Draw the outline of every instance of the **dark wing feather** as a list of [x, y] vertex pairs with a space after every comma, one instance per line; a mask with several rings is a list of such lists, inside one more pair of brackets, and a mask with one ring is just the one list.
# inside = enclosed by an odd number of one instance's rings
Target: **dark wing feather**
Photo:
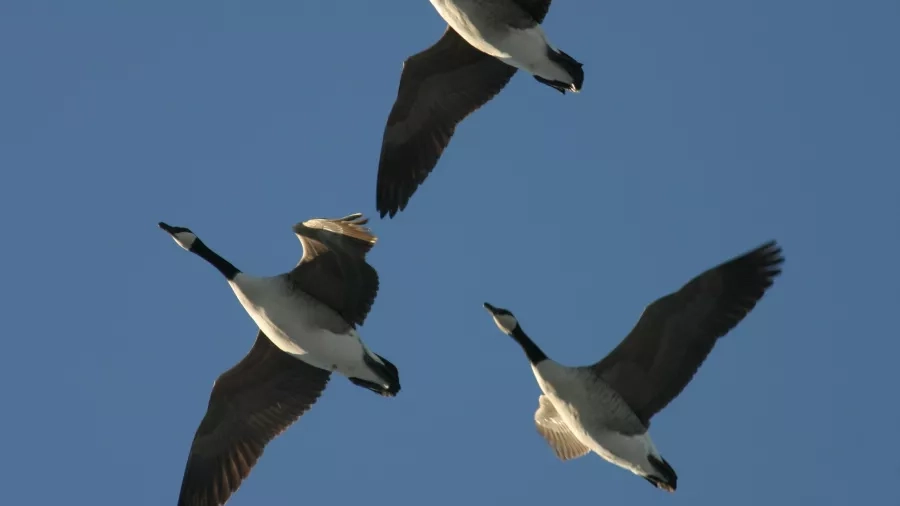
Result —
[[379, 286], [378, 274], [366, 261], [365, 256], [378, 240], [364, 225], [369, 221], [360, 214], [356, 213], [339, 219], [313, 219], [298, 224], [293, 227], [303, 246], [304, 255], [289, 275], [293, 282], [301, 289], [338, 313], [350, 324], [355, 326], [363, 323], [375, 299]]
[[220, 376], [214, 384], [206, 413], [195, 434], [186, 466], [178, 502], [178, 506], [216, 506], [224, 504], [249, 474], [269, 442], [289, 427], [314, 404], [324, 389], [330, 377], [330, 372], [316, 368], [292, 357], [279, 349], [260, 331], [251, 350], [240, 362]]
[[490, 100], [503, 89], [515, 72], [515, 68], [472, 47], [449, 26], [442, 37], [431, 47], [407, 59], [404, 64], [397, 97], [390, 113], [384, 133], [377, 180], [376, 206], [382, 218], [388, 213], [392, 218], [398, 211], [405, 209], [412, 195], [434, 168], [443, 151], [448, 145], [458, 123]]
[[342, 218], [332, 219], [319, 218], [308, 220], [293, 226], [293, 231], [299, 236], [304, 248], [304, 254], [300, 262], [315, 260], [318, 256], [331, 250], [339, 250], [351, 256], [362, 258], [367, 254], [378, 240], [366, 226], [368, 220], [359, 213], [355, 213]]
[[538, 23], [542, 23], [548, 12], [552, 0], [512, 0], [521, 8], [525, 11]]
[[737, 325], [754, 307], [779, 274], [783, 260], [780, 247], [773, 241], [706, 271], [694, 278], [680, 289], [657, 300], [646, 307], [639, 321], [626, 338], [605, 358], [593, 366], [594, 370], [624, 398], [647, 427], [652, 416], [661, 410], [685, 388], [713, 348], [717, 340]]

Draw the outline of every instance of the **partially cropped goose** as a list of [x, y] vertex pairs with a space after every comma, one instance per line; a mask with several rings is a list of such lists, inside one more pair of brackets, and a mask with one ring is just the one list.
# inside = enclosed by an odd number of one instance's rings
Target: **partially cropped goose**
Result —
[[377, 182], [376, 205], [381, 217], [394, 215], [406, 207], [412, 195], [433, 169], [453, 134], [457, 124], [500, 92], [519, 68], [531, 73], [536, 80], [562, 92], [580, 90], [584, 79], [582, 65], [567, 54], [551, 46], [541, 26], [550, 6], [550, 0], [430, 0], [448, 25], [442, 37], [431, 47], [404, 61], [397, 98], [389, 115], [384, 133]]
[[591, 366], [567, 367], [552, 360], [527, 336], [512, 312], [485, 303], [497, 326], [516, 341], [524, 351], [543, 394], [534, 418], [538, 430], [561, 460], [575, 459], [593, 451], [606, 460], [644, 478], [656, 487], [671, 492], [677, 489], [677, 476], [675, 471], [657, 450], [648, 433], [651, 418], [665, 407], [685, 388], [718, 340], [738, 324], [753, 308], [779, 273], [783, 259], [780, 248], [773, 241], [700, 274], [677, 291], [660, 298], [646, 307], [637, 324], [626, 338], [606, 357]]
[[322, 393], [333, 371], [339, 372], [358, 385], [385, 396], [395, 396], [400, 390], [398, 370], [394, 365], [365, 346], [355, 328], [363, 323], [377, 294], [379, 283], [378, 275], [364, 258], [377, 239], [363, 226], [368, 221], [358, 213], [339, 219], [313, 219], [293, 226], [305, 252], [297, 266], [288, 273], [271, 277], [254, 277], [242, 272], [212, 250], [187, 228], [158, 223], [180, 246], [204, 259], [223, 274], [242, 305], [259, 328], [255, 343], [244, 359], [220, 376], [214, 384], [207, 411], [194, 436], [184, 475], [178, 505], [183, 506], [210, 506], [224, 504], [249, 474], [268, 442], [285, 430], [311, 407]]

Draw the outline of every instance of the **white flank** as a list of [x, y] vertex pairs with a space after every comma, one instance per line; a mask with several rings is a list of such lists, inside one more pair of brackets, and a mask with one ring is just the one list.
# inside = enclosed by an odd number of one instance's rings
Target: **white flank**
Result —
[[552, 48], [540, 24], [526, 29], [517, 29], [506, 27], [497, 29], [495, 20], [478, 19], [478, 13], [469, 13], [459, 10], [454, 0], [431, 0], [432, 4], [442, 17], [461, 37], [478, 50], [495, 57], [512, 66], [547, 79], [567, 83], [573, 82], [572, 76], [547, 56], [548, 45]]
[[580, 442], [607, 461], [641, 476], [659, 474], [648, 460], [646, 455], [651, 454], [663, 460], [648, 434], [628, 436], [613, 432], [599, 426], [590, 426], [590, 413], [595, 410], [602, 409], [602, 405], [598, 405], [597, 398], [591, 395], [590, 385], [585, 385], [582, 371], [566, 367], [547, 359], [532, 369], [541, 389], [555, 407], [561, 418]]
[[[259, 278], [240, 273], [229, 283], [241, 304], [256, 324], [280, 349], [313, 366], [330, 371], [336, 371], [346, 376], [365, 380], [388, 387], [363, 361], [363, 354], [368, 353], [358, 333], [352, 329], [344, 334], [338, 334], [316, 327], [305, 320], [297, 299], [291, 296], [281, 277]], [[370, 354], [374, 360], [378, 358]]]

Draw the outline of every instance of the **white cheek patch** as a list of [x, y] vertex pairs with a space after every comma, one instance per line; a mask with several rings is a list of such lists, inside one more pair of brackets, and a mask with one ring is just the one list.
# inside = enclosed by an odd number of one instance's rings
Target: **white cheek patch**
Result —
[[178, 245], [185, 249], [189, 251], [194, 242], [197, 238], [196, 235], [190, 232], [179, 232], [175, 234], [174, 233], [173, 238]]
[[517, 325], [517, 321], [513, 316], [506, 314], [494, 316], [494, 320], [499, 329], [505, 333], [509, 333], [513, 331]]

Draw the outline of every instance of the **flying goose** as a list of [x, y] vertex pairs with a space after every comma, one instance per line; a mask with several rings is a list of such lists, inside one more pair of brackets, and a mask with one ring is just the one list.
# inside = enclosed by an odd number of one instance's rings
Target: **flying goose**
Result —
[[580, 91], [584, 77], [581, 64], [565, 53], [551, 46], [541, 26], [550, 6], [551, 0], [430, 0], [448, 25], [442, 37], [431, 47], [408, 58], [404, 63], [397, 97], [388, 118], [384, 133], [377, 180], [376, 205], [381, 217], [389, 214], [391, 218], [406, 207], [412, 195], [433, 169], [454, 132], [457, 124], [500, 92], [519, 68], [531, 73], [535, 79], [563, 93]]
[[178, 245], [204, 259], [224, 275], [241, 304], [259, 328], [253, 348], [240, 362], [220, 376], [214, 384], [206, 413], [195, 434], [186, 466], [178, 506], [211, 506], [224, 504], [248, 475], [268, 443], [303, 415], [318, 399], [334, 371], [341, 373], [353, 383], [385, 396], [394, 397], [400, 390], [398, 370], [392, 363], [368, 349], [354, 328], [364, 322], [379, 288], [379, 277], [364, 257], [377, 240], [364, 225], [369, 221], [360, 214], [353, 214], [339, 219], [314, 219], [294, 225], [293, 230], [301, 242], [304, 254], [295, 268], [288, 273], [270, 277], [256, 277], [243, 273], [208, 247], [189, 229], [160, 222], [159, 227], [171, 235]]
[[590, 366], [567, 367], [552, 360], [527, 336], [512, 312], [485, 303], [497, 326], [516, 341], [524, 351], [542, 392], [534, 418], [538, 430], [560, 460], [574, 459], [593, 451], [606, 460], [638, 475], [662, 490], [674, 492], [677, 486], [677, 474], [657, 450], [648, 433], [651, 418], [669, 404], [689, 383], [718, 340], [733, 328], [751, 311], [779, 273], [783, 259], [780, 248], [772, 241], [756, 249], [704, 272], [676, 291], [658, 299], [646, 307], [635, 327], [615, 349], [600, 361]]

